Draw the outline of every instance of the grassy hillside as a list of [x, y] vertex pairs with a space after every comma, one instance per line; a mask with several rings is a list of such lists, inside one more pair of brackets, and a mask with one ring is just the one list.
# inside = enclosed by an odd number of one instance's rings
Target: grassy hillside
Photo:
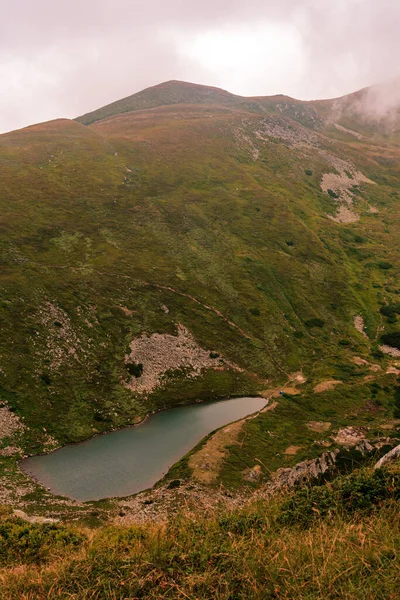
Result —
[[251, 600], [280, 599], [397, 599], [400, 581], [398, 565], [400, 536], [399, 525], [400, 472], [393, 468], [372, 472], [366, 469], [336, 480], [329, 485], [306, 488], [272, 502], [264, 499], [236, 511], [227, 511], [223, 507], [212, 515], [185, 514], [164, 524], [124, 527], [115, 525], [98, 530], [56, 525], [29, 525], [4, 513], [0, 522], [0, 592], [3, 599], [23, 598], [27, 600], [64, 598], [114, 600], [128, 598], [210, 599], [225, 600], [236, 598]]
[[146, 89], [121, 100], [112, 103], [106, 106], [77, 118], [76, 120], [84, 125], [88, 125], [111, 116], [138, 110], [149, 109], [165, 105], [188, 104], [208, 104], [222, 106], [233, 107], [241, 103], [245, 99], [218, 88], [177, 81], [170, 81]]
[[[283, 98], [242, 100], [220, 90], [187, 84], [166, 84], [146, 91], [81, 122], [95, 122], [90, 126], [62, 119], [0, 136], [2, 263], [1, 278], [0, 401], [26, 424], [25, 430], [3, 437], [2, 448], [13, 446], [31, 453], [138, 421], [153, 410], [200, 399], [253, 394], [283, 385], [300, 369], [308, 381], [298, 410], [323, 414], [332, 409], [330, 395], [312, 397], [315, 384], [332, 378], [344, 381], [357, 399], [354, 424], [365, 424], [365, 404], [373, 402], [372, 421], [393, 419], [396, 370], [385, 374], [390, 363], [378, 350], [382, 333], [396, 333], [399, 296], [400, 240], [398, 181], [400, 153], [397, 138], [363, 132], [358, 136], [333, 126], [320, 107]], [[250, 464], [259, 450], [267, 459], [270, 437], [264, 416], [250, 424], [240, 451]], [[186, 328], [196, 359], [164, 366], [166, 340], [178, 335], [178, 324]], [[358, 383], [371, 375], [368, 367], [353, 364], [354, 356], [380, 365], [379, 384], [387, 393], [378, 406], [372, 388]], [[159, 333], [160, 363], [146, 353], [146, 341], [142, 342], [142, 359], [136, 361], [131, 343]], [[344, 426], [342, 414], [348, 415], [349, 394], [338, 393], [332, 420]], [[235, 465], [235, 450], [225, 479], [238, 482], [243, 458]], [[152, 373], [155, 384], [146, 391], [140, 391], [140, 368]], [[355, 316], [363, 316], [367, 337], [354, 328]], [[285, 414], [290, 429], [298, 417], [293, 407]], [[337, 219], [338, 206], [350, 211], [352, 218]], [[381, 314], [380, 307], [387, 306], [390, 314]]]

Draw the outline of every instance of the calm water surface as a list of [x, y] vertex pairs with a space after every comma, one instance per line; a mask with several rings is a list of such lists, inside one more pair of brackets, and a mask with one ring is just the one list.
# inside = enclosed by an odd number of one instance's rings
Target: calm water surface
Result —
[[81, 501], [94, 500], [109, 497], [130, 495], [151, 487], [167, 472], [169, 468], [197, 444], [205, 436], [216, 429], [258, 411], [265, 406], [266, 400], [262, 398], [250, 398], [246, 397], [198, 404], [170, 409], [151, 416], [140, 426], [127, 428], [105, 435], [101, 435], [79, 444], [66, 446], [48, 455], [33, 457], [21, 461], [21, 467], [54, 493]]

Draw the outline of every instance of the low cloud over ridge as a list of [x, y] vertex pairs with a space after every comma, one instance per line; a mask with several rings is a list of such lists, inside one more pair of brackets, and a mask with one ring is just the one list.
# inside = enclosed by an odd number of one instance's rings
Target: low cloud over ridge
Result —
[[[234, 93], [253, 95], [283, 93], [306, 99], [337, 96], [377, 82], [391, 79], [400, 75], [397, 63], [400, 47], [398, 29], [400, 6], [395, 0], [338, 0], [334, 3], [323, 0], [249, 0], [245, 3], [238, 0], [204, 0], [200, 3], [189, 0], [96, 0], [51, 2], [47, 0], [5, 0], [0, 28], [0, 132], [59, 116], [73, 117], [162, 81], [170, 79], [181, 79], [227, 88]], [[238, 61], [213, 61], [212, 55], [203, 61], [189, 48], [210, 33], [220, 44], [214, 51], [229, 52], [226, 40], [238, 40]]]

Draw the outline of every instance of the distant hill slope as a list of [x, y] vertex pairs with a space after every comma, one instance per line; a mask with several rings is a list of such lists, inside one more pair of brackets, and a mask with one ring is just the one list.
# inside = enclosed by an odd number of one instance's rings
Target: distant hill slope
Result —
[[[400, 156], [397, 137], [381, 130], [330, 121], [318, 103], [302, 103], [285, 97], [244, 99], [214, 88], [171, 82], [140, 93], [77, 121], [57, 120], [0, 136], [1, 217], [0, 400], [29, 426], [18, 443], [25, 449], [40, 451], [51, 437], [59, 442], [76, 441], [138, 420], [154, 410], [200, 399], [259, 393], [285, 384], [300, 369], [312, 381], [335, 379], [358, 382], [370, 373], [352, 361], [354, 356], [376, 362], [382, 331], [395, 332], [399, 297], [400, 242], [399, 181]], [[363, 389], [353, 417], [365, 416], [364, 405], [372, 391]], [[327, 411], [351, 410], [339, 391], [334, 409], [324, 400]], [[271, 444], [268, 431], [260, 430], [257, 443]], [[388, 315], [378, 312], [386, 303]]]

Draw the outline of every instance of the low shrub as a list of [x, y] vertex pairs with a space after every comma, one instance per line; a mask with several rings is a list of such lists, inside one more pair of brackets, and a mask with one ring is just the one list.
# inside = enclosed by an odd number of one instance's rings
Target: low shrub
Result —
[[372, 472], [361, 469], [347, 476], [338, 478], [331, 483], [318, 486], [301, 488], [282, 505], [278, 518], [278, 522], [285, 525], [299, 525], [303, 527], [310, 527], [314, 521], [320, 518], [324, 518], [338, 514], [344, 516], [356, 513], [365, 514], [377, 509], [385, 501], [389, 499], [400, 500], [400, 473], [391, 471], [390, 469], [383, 468]]
[[382, 335], [381, 338], [382, 343], [389, 346], [399, 349], [400, 349], [400, 331]]
[[126, 368], [129, 374], [137, 378], [140, 378], [143, 372], [143, 364], [141, 363], [126, 363]]
[[64, 527], [56, 524], [47, 524], [43, 525], [26, 523], [20, 519], [8, 520], [0, 522], [0, 566], [17, 563], [41, 563], [53, 557], [63, 550], [77, 548], [82, 544], [85, 538], [82, 534], [68, 530]]
[[340, 195], [332, 190], [333, 189], [328, 189], [327, 192], [332, 198], [337, 199], [341, 196]]
[[305, 325], [309, 328], [317, 327], [320, 328], [324, 327], [325, 323], [325, 321], [319, 318], [313, 318], [306, 321], [305, 320]]

